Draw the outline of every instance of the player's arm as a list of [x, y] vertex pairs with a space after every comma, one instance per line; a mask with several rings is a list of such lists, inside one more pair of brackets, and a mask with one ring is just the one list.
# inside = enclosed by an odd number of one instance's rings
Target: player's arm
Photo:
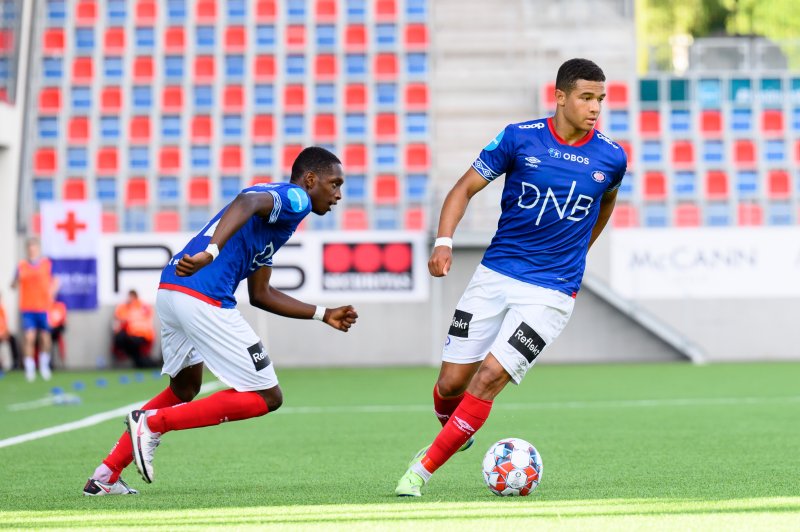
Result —
[[[317, 306], [302, 302], [270, 286], [269, 282], [271, 276], [272, 268], [264, 265], [248, 277], [248, 290], [251, 305], [271, 313], [287, 317], [299, 319], [313, 319]], [[336, 329], [346, 332], [356, 321], [358, 314], [351, 305], [334, 308], [326, 308], [322, 321]]]
[[[474, 169], [470, 168], [451, 189], [444, 200], [439, 220], [437, 238], [451, 238], [464, 215], [469, 202], [473, 196], [487, 186], [489, 182]], [[447, 275], [452, 261], [452, 248], [443, 244], [434, 248], [428, 263], [430, 274], [436, 277]]]
[[602, 196], [598, 218], [593, 228], [591, 238], [589, 244], [590, 249], [592, 245], [602, 232], [611, 216], [614, 208], [617, 195], [617, 191], [616, 189], [610, 192], [607, 192]]
[[[274, 200], [271, 194], [259, 192], [240, 193], [230, 204], [219, 220], [209, 243], [209, 247], [216, 246], [217, 251], [221, 250], [229, 239], [254, 215], [269, 217], [273, 208]], [[178, 276], [189, 276], [196, 272], [213, 261], [214, 257], [209, 251], [201, 251], [192, 256], [185, 254], [176, 265], [176, 272]]]

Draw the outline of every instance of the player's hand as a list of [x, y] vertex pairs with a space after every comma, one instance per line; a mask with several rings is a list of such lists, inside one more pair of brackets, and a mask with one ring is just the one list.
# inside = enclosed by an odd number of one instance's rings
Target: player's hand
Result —
[[437, 277], [442, 277], [448, 274], [452, 261], [452, 249], [447, 246], [438, 246], [434, 248], [428, 263], [429, 271], [432, 276]]
[[358, 315], [353, 306], [349, 305], [345, 306], [326, 309], [325, 315], [323, 321], [334, 328], [347, 333], [351, 326], [354, 325], [358, 317]]
[[202, 251], [192, 256], [185, 254], [176, 265], [176, 272], [178, 276], [185, 277], [190, 276], [212, 262], [213, 258], [211, 254], [205, 251]]

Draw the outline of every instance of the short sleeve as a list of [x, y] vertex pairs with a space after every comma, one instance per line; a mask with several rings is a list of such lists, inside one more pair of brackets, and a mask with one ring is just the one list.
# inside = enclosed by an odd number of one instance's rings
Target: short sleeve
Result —
[[481, 152], [477, 159], [473, 162], [472, 167], [488, 181], [492, 181], [511, 170], [513, 165], [515, 149], [514, 146], [514, 129], [510, 124], [496, 136]]
[[611, 192], [617, 190], [620, 186], [627, 169], [627, 155], [623, 149], [619, 146], [620, 156], [620, 161], [613, 177], [606, 192]]
[[306, 191], [299, 187], [290, 185], [267, 190], [273, 196], [274, 204], [268, 222], [272, 224], [282, 222], [287, 222], [298, 223], [307, 215], [310, 210], [310, 199]]

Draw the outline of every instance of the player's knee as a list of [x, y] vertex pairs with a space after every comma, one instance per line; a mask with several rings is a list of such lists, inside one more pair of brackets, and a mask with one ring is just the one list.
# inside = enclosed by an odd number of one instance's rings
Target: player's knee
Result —
[[190, 402], [200, 393], [200, 384], [190, 383], [178, 383], [172, 382], [170, 386], [174, 394], [183, 402]]
[[267, 390], [260, 391], [259, 394], [261, 395], [265, 402], [269, 412], [274, 412], [282, 406], [283, 402], [283, 397], [282, 392], [279, 387], [275, 387]]
[[436, 385], [439, 396], [443, 398], [451, 398], [459, 396], [465, 391], [467, 384], [460, 381], [460, 380], [447, 377], [440, 377]]

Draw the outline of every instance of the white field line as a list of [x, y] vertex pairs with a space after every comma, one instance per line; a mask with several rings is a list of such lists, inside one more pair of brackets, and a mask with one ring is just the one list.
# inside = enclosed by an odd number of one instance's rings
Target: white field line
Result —
[[[800, 403], [800, 396], [785, 396], [781, 397], [750, 397], [702, 398], [596, 401], [578, 401], [535, 403], [498, 403], [494, 408], [501, 410], [579, 409], [647, 408], [666, 407], [725, 406]], [[49, 436], [95, 425], [105, 421], [119, 417], [141, 406], [142, 401], [109, 411], [96, 414], [80, 420], [5, 439], [0, 441], [1, 448], [39, 439]], [[283, 407], [272, 415], [293, 414], [388, 413], [402, 413], [427, 412], [433, 409], [431, 405], [352, 405], [324, 407], [318, 406]], [[211, 392], [224, 387], [220, 382], [216, 381], [203, 385], [201, 393]]]

